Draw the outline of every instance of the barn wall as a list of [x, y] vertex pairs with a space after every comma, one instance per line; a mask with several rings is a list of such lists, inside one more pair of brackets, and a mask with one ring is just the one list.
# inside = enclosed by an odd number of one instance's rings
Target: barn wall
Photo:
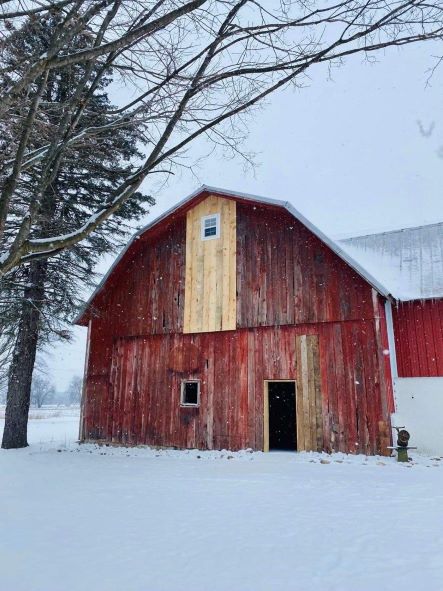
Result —
[[396, 378], [395, 383], [396, 412], [393, 418], [392, 425], [405, 426], [411, 435], [410, 445], [417, 446], [420, 453], [443, 455], [442, 421], [443, 411], [443, 377], [426, 377], [424, 378]]
[[309, 323], [374, 318], [374, 311], [371, 287], [332, 251], [286, 210], [265, 208], [239, 202], [237, 206], [237, 327], [243, 327]]
[[443, 376], [443, 300], [425, 300], [401, 303], [393, 307], [393, 314], [394, 330], [397, 359], [398, 377], [432, 377]]
[[161, 334], [183, 331], [183, 320], [185, 284], [185, 257], [186, 217], [182, 217], [155, 236], [140, 238], [140, 246], [125, 264], [115, 280], [111, 281], [100, 297], [96, 318], [96, 324], [100, 322], [107, 326], [113, 335]]
[[[97, 308], [91, 322], [89, 354], [83, 414], [82, 438], [87, 439], [184, 447], [241, 449], [245, 447], [264, 449], [264, 380], [298, 379], [298, 390], [306, 399], [302, 406], [305, 410], [312, 407], [317, 423], [303, 430], [305, 442], [322, 438], [324, 450], [372, 453], [385, 451], [392, 400], [388, 378], [389, 362], [383, 351], [387, 346], [383, 307], [371, 287], [345, 263], [290, 214], [281, 209], [237, 202], [236, 310], [237, 331], [184, 334], [186, 270], [186, 213], [141, 237], [121, 262], [96, 301]], [[179, 407], [180, 381], [196, 377], [202, 381], [202, 401], [199, 409]], [[318, 336], [318, 363], [302, 357], [302, 343], [317, 343], [317, 339], [303, 340], [308, 335]], [[317, 369], [318, 383], [303, 381], [303, 366]], [[322, 425], [320, 430], [318, 410], [320, 404]]]
[[[84, 410], [84, 439], [102, 439], [122, 443], [222, 449], [263, 448], [264, 380], [288, 379], [303, 380], [297, 368], [297, 336], [318, 334], [323, 449], [348, 452], [383, 453], [387, 445], [388, 419], [383, 398], [384, 372], [380, 365], [376, 345], [374, 321], [354, 321], [342, 323], [247, 329], [227, 332], [186, 335], [175, 334], [117, 339], [114, 343], [111, 373], [108, 377], [90, 373]], [[180, 382], [184, 379], [201, 379], [201, 404], [199, 408], [184, 408], [179, 405]]]

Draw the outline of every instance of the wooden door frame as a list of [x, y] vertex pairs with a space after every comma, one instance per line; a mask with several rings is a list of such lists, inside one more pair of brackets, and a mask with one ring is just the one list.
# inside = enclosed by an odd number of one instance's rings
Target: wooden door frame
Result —
[[[297, 381], [294, 379], [264, 379], [264, 410], [263, 433], [263, 452], [269, 452], [269, 391], [268, 386], [270, 382], [277, 382], [294, 383], [294, 393], [295, 401], [294, 399], [296, 415], [297, 418], [297, 407], [296, 403], [297, 389]], [[294, 425], [295, 430], [297, 425]]]

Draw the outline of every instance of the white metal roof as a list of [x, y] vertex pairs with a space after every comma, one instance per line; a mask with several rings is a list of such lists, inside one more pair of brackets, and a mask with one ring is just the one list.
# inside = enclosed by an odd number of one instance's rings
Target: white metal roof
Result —
[[385, 285], [396, 299], [404, 301], [419, 299], [443, 298], [443, 222], [428, 225], [350, 238], [339, 242], [349, 254], [370, 272], [376, 274], [377, 278]]
[[360, 264], [348, 251], [349, 250], [330, 238], [299, 212], [292, 204], [287, 201], [278, 200], [265, 197], [206, 185], [203, 185], [186, 197], [134, 234], [126, 246], [124, 247], [74, 321], [74, 324], [78, 322], [98, 294], [104, 286], [108, 278], [132, 244], [136, 240], [143, 234], [161, 222], [177, 210], [182, 207], [202, 193], [206, 192], [233, 197], [243, 200], [257, 202], [281, 207], [285, 209], [304, 225], [352, 268], [383, 296], [387, 297], [391, 296], [390, 290], [387, 288]]

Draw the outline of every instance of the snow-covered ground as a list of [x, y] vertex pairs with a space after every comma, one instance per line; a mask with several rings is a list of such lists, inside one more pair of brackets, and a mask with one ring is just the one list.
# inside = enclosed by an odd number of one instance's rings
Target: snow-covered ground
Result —
[[172, 451], [102, 447], [76, 444], [78, 411], [72, 409], [65, 411], [33, 411], [35, 418], [30, 421], [30, 448], [0, 452], [0, 589], [6, 591], [261, 591], [321, 591], [443, 590], [443, 460], [414, 456], [413, 464], [397, 464], [393, 459], [337, 455], [275, 453]]

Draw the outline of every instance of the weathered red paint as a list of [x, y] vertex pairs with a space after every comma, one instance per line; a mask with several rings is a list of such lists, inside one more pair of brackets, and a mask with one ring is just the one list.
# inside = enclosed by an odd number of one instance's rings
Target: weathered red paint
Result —
[[375, 318], [372, 288], [331, 250], [286, 210], [265, 208], [240, 202], [237, 207], [237, 288], [239, 296], [237, 300], [237, 326], [242, 327], [329, 322]]
[[[193, 335], [172, 334], [121, 338], [115, 341], [112, 357], [112, 368], [109, 376], [88, 376], [88, 394], [83, 415], [84, 439], [95, 439], [134, 444], [147, 444], [184, 447], [241, 449], [247, 447], [263, 449], [263, 381], [277, 379], [297, 379], [295, 337], [299, 334], [319, 334], [324, 426], [324, 449], [329, 450], [374, 453], [380, 450], [378, 438], [378, 421], [386, 420], [382, 402], [381, 371], [377, 357], [374, 321], [351, 321], [342, 323], [272, 327]], [[201, 404], [199, 408], [185, 408], [178, 406], [181, 379], [201, 379]]]
[[398, 372], [399, 377], [428, 377], [443, 376], [443, 300], [426, 300], [400, 303], [393, 307], [394, 330]]
[[[383, 305], [371, 286], [298, 221], [283, 209], [239, 200], [237, 208], [237, 331], [182, 335], [185, 274], [185, 208], [136, 240], [115, 269], [94, 302], [95, 311], [90, 310], [81, 318], [84, 324], [91, 317], [90, 342], [82, 420], [82, 439], [128, 443], [221, 449], [263, 448], [263, 400], [264, 380], [297, 379], [296, 335], [312, 334], [319, 335], [324, 449], [350, 452], [385, 453], [386, 433], [392, 401], [386, 357], [382, 354], [386, 343]], [[179, 405], [181, 379], [201, 379], [201, 404], [199, 408], [184, 408]]]

